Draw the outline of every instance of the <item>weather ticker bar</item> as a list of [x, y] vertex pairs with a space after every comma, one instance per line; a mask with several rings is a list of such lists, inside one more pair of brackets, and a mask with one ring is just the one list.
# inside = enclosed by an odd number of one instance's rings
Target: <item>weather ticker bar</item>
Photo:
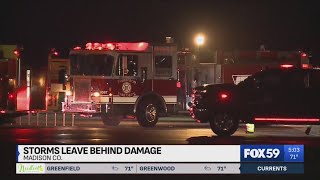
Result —
[[16, 163], [16, 173], [19, 174], [304, 174], [304, 164], [302, 163], [228, 163]]

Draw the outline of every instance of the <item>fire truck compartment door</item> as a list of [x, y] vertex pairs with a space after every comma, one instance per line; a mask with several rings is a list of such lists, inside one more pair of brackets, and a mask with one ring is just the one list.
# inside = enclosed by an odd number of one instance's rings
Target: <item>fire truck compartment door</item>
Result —
[[90, 91], [91, 83], [91, 79], [79, 78], [75, 78], [74, 81], [74, 101], [79, 102], [88, 102], [90, 101], [90, 97], [91, 89]]

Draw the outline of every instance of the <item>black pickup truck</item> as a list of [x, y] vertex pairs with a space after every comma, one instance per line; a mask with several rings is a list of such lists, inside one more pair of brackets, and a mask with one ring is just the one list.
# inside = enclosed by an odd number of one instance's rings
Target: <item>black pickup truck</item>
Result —
[[236, 85], [232, 84], [219, 84], [196, 87], [192, 95], [192, 102], [189, 103], [191, 116], [199, 122], [204, 123], [209, 122], [213, 132], [219, 136], [229, 136], [236, 132], [240, 123], [252, 123], [289, 124], [320, 124], [320, 70], [316, 69], [301, 69], [292, 67], [288, 68], [279, 68], [267, 69], [256, 73]]

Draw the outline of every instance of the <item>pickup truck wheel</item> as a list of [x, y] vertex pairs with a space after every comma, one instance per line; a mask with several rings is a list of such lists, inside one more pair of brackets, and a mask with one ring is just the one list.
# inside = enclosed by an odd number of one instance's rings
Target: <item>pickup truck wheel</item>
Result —
[[106, 114], [102, 114], [101, 116], [102, 122], [103, 120], [104, 125], [109, 126], [117, 126], [119, 125], [121, 121], [121, 117], [120, 116], [116, 116], [112, 117], [111, 116]]
[[140, 126], [145, 127], [151, 127], [155, 126], [158, 121], [158, 109], [154, 102], [150, 101], [144, 101], [146, 102], [142, 102], [139, 107], [137, 113], [137, 119]]
[[231, 114], [227, 113], [224, 113], [220, 114], [216, 114], [213, 119], [214, 120], [210, 120], [210, 126], [212, 130], [216, 135], [221, 136], [229, 136], [235, 133], [238, 128], [239, 124], [239, 121]]

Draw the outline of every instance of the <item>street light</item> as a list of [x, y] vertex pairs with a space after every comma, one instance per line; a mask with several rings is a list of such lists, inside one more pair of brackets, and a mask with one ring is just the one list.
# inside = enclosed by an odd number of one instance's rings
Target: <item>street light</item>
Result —
[[205, 41], [205, 39], [204, 35], [200, 34], [198, 34], [195, 38], [195, 42], [198, 47], [198, 52], [199, 50], [201, 45], [203, 45]]

